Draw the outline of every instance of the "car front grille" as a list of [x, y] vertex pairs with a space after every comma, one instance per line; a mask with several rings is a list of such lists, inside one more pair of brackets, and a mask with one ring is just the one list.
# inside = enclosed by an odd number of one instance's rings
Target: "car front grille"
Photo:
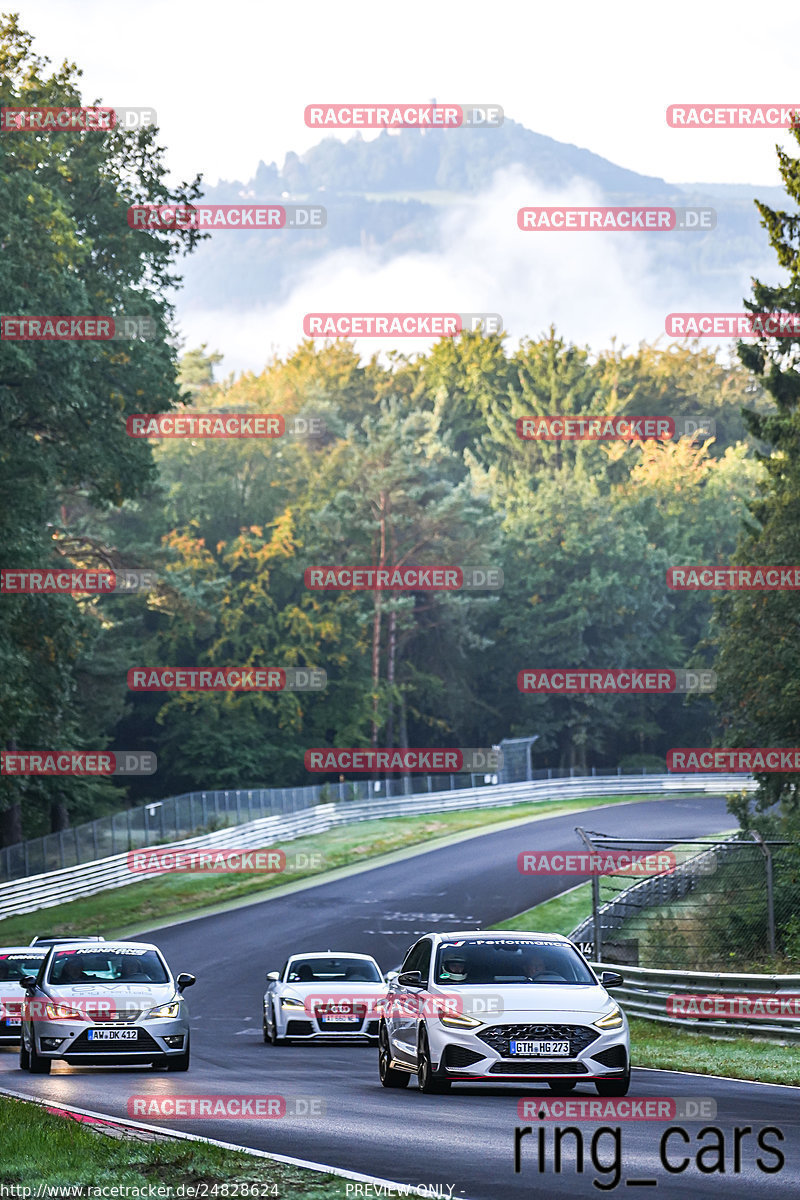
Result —
[[510, 1040], [531, 1041], [570, 1041], [570, 1058], [575, 1058], [593, 1042], [600, 1037], [600, 1033], [584, 1026], [561, 1024], [504, 1024], [491, 1026], [477, 1035], [503, 1058], [513, 1057], [516, 1061], [518, 1056], [511, 1056]]
[[588, 1073], [588, 1069], [583, 1063], [569, 1062], [561, 1059], [530, 1058], [493, 1064], [489, 1069], [489, 1073], [508, 1075], [518, 1074], [551, 1076], [556, 1075], [579, 1075]]
[[160, 1055], [164, 1053], [152, 1036], [145, 1030], [140, 1028], [136, 1031], [138, 1035], [136, 1040], [117, 1041], [99, 1041], [89, 1040], [87, 1031], [83, 1031], [64, 1052], [71, 1055], [79, 1053], [96, 1054], [123, 1054], [127, 1052], [139, 1054], [154, 1052]]

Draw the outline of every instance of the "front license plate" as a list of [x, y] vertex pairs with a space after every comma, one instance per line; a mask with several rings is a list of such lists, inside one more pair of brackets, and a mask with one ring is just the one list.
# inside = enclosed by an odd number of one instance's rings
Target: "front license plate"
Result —
[[6, 1026], [11, 1027], [21, 1027], [21, 1018], [7, 1017], [6, 1016], [5, 1021]]
[[88, 1032], [88, 1039], [92, 1041], [134, 1041], [138, 1039], [138, 1031], [135, 1029], [91, 1029]]
[[346, 1014], [328, 1014], [320, 1019], [323, 1024], [327, 1021], [339, 1023], [343, 1022], [354, 1023], [360, 1023], [361, 1018], [356, 1015]]
[[510, 1051], [512, 1055], [535, 1056], [558, 1056], [569, 1057], [570, 1047], [569, 1041], [532, 1041], [510, 1040]]

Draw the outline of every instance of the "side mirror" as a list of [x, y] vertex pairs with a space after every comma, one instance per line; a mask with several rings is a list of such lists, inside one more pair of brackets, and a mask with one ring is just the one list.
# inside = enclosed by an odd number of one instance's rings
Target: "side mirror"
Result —
[[422, 977], [420, 971], [406, 971], [399, 974], [397, 978], [397, 983], [401, 986], [416, 988], [420, 988], [424, 987]]
[[36, 976], [30, 975], [24, 975], [20, 981], [22, 987], [27, 994], [34, 990], [36, 982]]
[[275, 982], [279, 981], [280, 975], [280, 971], [270, 971], [266, 973], [266, 982]]
[[604, 971], [601, 976], [601, 985], [607, 989], [622, 986], [624, 983], [624, 979], [621, 973], [614, 971]]
[[196, 982], [196, 976], [189, 973], [180, 973], [177, 978], [177, 987], [179, 992], [183, 992], [184, 989], [195, 984]]

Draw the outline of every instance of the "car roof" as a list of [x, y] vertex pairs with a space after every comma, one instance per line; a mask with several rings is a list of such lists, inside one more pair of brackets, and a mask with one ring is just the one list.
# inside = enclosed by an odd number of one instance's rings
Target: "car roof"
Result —
[[44, 957], [48, 951], [45, 947], [40, 947], [29, 945], [23, 946], [0, 946], [0, 956], [4, 956], [10, 954], [24, 954], [29, 956], [37, 953]]
[[498, 940], [509, 939], [514, 941], [532, 939], [544, 939], [569, 945], [573, 945], [566, 936], [548, 932], [505, 930], [468, 930], [470, 931], [441, 932], [430, 935], [442, 941], [456, 939], [465, 941], [472, 940]]
[[70, 948], [74, 950], [82, 950], [91, 951], [96, 953], [113, 952], [121, 948], [127, 949], [132, 948], [140, 952], [159, 949], [154, 945], [149, 943], [125, 941], [121, 939], [117, 941], [104, 941], [100, 945], [96, 942], [84, 942], [76, 941], [71, 943]]
[[344, 958], [342, 957], [361, 959], [373, 962], [377, 962], [372, 955], [365, 954], [348, 951], [325, 950], [314, 952], [306, 952], [290, 955], [288, 961], [292, 961], [299, 958], [320, 958], [318, 957]]
[[30, 946], [41, 945], [48, 945], [63, 942], [104, 942], [105, 938], [101, 935], [68, 936], [48, 935], [36, 935], [32, 940]]

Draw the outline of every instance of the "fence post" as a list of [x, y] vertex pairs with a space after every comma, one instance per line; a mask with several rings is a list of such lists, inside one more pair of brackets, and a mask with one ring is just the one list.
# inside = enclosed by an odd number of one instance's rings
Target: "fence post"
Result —
[[771, 851], [756, 830], [750, 830], [751, 835], [758, 844], [765, 859], [766, 893], [767, 907], [767, 935], [770, 954], [774, 956], [776, 952], [773, 877], [773, 863]]
[[[594, 951], [594, 961], [602, 962], [602, 935], [600, 913], [599, 877], [595, 872], [592, 876], [592, 907]], [[577, 832], [591, 854], [595, 852], [595, 848], [586, 832], [580, 827], [575, 827]]]

